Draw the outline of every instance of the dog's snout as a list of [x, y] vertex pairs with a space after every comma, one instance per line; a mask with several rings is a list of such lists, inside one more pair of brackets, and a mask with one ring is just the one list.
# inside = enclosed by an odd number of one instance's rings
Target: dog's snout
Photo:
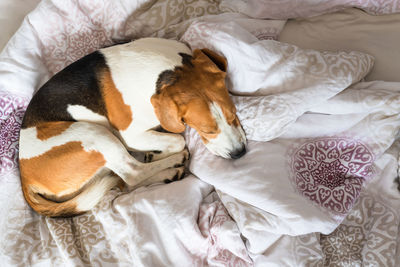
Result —
[[245, 147], [241, 147], [243, 148], [234, 151], [230, 153], [230, 157], [233, 159], [237, 159], [243, 156], [246, 152], [246, 148]]

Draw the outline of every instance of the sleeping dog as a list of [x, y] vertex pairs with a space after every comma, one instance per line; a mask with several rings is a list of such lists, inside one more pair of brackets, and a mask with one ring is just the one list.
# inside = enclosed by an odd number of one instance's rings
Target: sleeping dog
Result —
[[[184, 132], [185, 124], [196, 129], [206, 146], [212, 153], [227, 158], [238, 158], [245, 153], [246, 139], [225, 85], [227, 63], [223, 57], [207, 49], [191, 51], [185, 44], [176, 41], [154, 38], [143, 38], [132, 42], [102, 49], [86, 56], [62, 70], [46, 83], [33, 97], [26, 111], [21, 127], [19, 160], [23, 193], [30, 206], [40, 214], [53, 217], [77, 215], [93, 208], [107, 191], [122, 181], [130, 187], [139, 186], [181, 177], [184, 173], [183, 164], [188, 157], [184, 139], [179, 133]], [[147, 161], [141, 163], [131, 155], [130, 150], [147, 152]], [[160, 132], [155, 130], [159, 125], [168, 132]]]

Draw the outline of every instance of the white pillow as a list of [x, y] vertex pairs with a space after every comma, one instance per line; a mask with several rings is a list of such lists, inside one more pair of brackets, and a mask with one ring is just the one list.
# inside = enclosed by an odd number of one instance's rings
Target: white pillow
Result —
[[[270, 40], [258, 40], [250, 31], [233, 22], [224, 23], [198, 22], [192, 24], [181, 39], [190, 44], [191, 48], [208, 48], [218, 52], [226, 57], [228, 62], [227, 81], [228, 88], [233, 94], [242, 95], [251, 95], [251, 97], [234, 97], [233, 99], [237, 106], [239, 117], [246, 132], [248, 139], [259, 141], [268, 141], [280, 135], [302, 114], [312, 107], [330, 98], [364, 77], [369, 72], [373, 65], [373, 56], [358, 52], [321, 52], [314, 50], [305, 50], [292, 45]], [[255, 99], [254, 96], [264, 96]]]
[[366, 0], [285, 0], [222, 0], [220, 6], [223, 9], [238, 12], [254, 18], [271, 19], [284, 19], [316, 16], [321, 14], [334, 12], [340, 10], [351, 7], [355, 7], [364, 10], [370, 14], [379, 15], [400, 12], [400, 6], [397, 0], [374, 1]]
[[303, 48], [330, 51], [335, 51], [340, 50], [345, 51], [358, 50], [375, 56], [375, 63], [373, 68], [366, 78], [367, 81], [379, 80], [400, 82], [399, 70], [400, 68], [400, 55], [399, 51], [400, 37], [400, 14], [394, 14], [382, 16], [374, 16], [355, 8], [351, 8], [338, 12], [330, 14], [326, 14], [316, 17], [304, 19], [289, 20], [279, 36], [279, 41], [290, 43]]

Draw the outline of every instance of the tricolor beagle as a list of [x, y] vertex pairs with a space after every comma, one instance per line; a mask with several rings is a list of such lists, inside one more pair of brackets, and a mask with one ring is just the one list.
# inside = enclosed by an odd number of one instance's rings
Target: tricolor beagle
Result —
[[[182, 166], [188, 155], [183, 137], [177, 133], [183, 132], [186, 124], [195, 128], [210, 151], [225, 158], [237, 158], [245, 153], [246, 139], [225, 85], [226, 63], [224, 58], [207, 49], [191, 51], [185, 44], [176, 41], [154, 38], [143, 38], [129, 43], [105, 48], [86, 56], [62, 70], [46, 83], [33, 97], [28, 107], [22, 124], [19, 157], [22, 187], [25, 198], [32, 208], [39, 213], [48, 216], [71, 216], [90, 210], [108, 190], [119, 184], [121, 180], [130, 186], [145, 185], [167, 179], [181, 178], [184, 171]], [[133, 158], [128, 151], [148, 151], [152, 162], [143, 163]], [[160, 125], [170, 133], [160, 132], [153, 130]]]

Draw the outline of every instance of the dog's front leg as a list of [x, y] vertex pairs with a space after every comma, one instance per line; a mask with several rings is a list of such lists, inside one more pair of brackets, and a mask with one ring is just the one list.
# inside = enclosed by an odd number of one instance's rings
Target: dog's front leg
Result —
[[160, 160], [166, 158], [171, 155], [177, 153], [181, 151], [185, 148], [185, 142], [184, 137], [178, 134], [168, 133], [163, 132], [151, 131], [150, 135], [151, 134], [152, 134], [156, 137], [154, 138], [160, 138], [158, 139], [162, 140], [163, 144], [160, 144], [160, 148], [145, 153], [144, 160], [146, 162], [151, 162]]
[[127, 146], [131, 149], [142, 151], [147, 151], [145, 158], [145, 162], [150, 162], [155, 161], [166, 158], [174, 154], [182, 151], [185, 147], [185, 142], [184, 137], [178, 134], [161, 132], [149, 130], [142, 133], [133, 137], [123, 136]]
[[139, 187], [144, 186], [146, 186], [159, 183], [169, 183], [175, 181], [177, 181], [183, 178], [185, 174], [185, 168], [183, 167], [178, 167], [174, 168], [169, 168], [162, 171], [148, 178], [137, 184], [132, 186], [128, 185], [127, 186], [128, 191], [130, 191], [134, 190]]
[[[188, 160], [189, 155], [187, 150], [183, 150], [168, 157], [158, 161], [149, 163], [143, 163], [139, 162], [129, 155], [124, 161], [119, 164], [121, 166], [115, 166], [114, 168], [110, 168], [122, 178], [127, 185], [135, 187], [140, 184], [141, 185], [145, 185], [150, 184], [156, 182], [162, 182], [167, 179], [179, 179], [183, 178], [184, 171], [183, 164]], [[151, 179], [148, 181], [146, 180]]]

